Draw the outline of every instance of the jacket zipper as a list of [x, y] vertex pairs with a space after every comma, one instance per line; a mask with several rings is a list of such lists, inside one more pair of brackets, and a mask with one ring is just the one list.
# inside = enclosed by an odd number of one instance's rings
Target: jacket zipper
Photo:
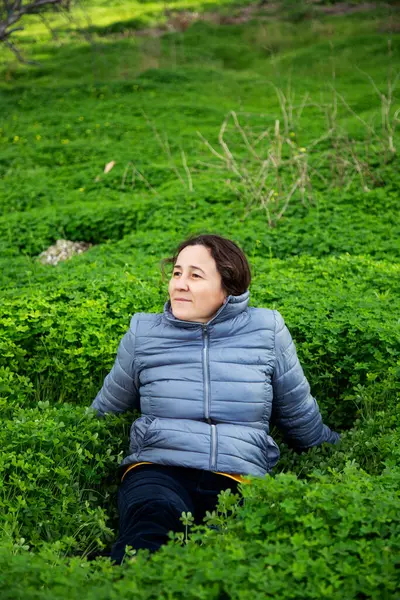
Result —
[[207, 327], [203, 324], [203, 368], [204, 390], [204, 412], [205, 418], [209, 424], [211, 424], [210, 413], [209, 383], [208, 353], [208, 334]]
[[209, 361], [209, 342], [207, 326], [203, 324], [203, 363], [204, 385], [204, 412], [206, 421], [208, 422], [211, 428], [210, 466], [210, 470], [216, 470], [217, 437], [216, 426], [212, 424], [212, 421], [210, 415], [210, 384]]
[[210, 469], [212, 470], [216, 470], [217, 448], [217, 436], [216, 425], [211, 425], [211, 450]]

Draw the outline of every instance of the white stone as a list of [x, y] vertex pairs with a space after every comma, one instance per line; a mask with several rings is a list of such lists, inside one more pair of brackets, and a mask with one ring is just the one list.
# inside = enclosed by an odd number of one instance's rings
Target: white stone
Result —
[[47, 250], [43, 251], [38, 257], [38, 260], [43, 264], [56, 265], [61, 261], [69, 260], [72, 256], [80, 254], [88, 250], [93, 244], [85, 242], [76, 242], [63, 239], [57, 240], [55, 245], [50, 246]]

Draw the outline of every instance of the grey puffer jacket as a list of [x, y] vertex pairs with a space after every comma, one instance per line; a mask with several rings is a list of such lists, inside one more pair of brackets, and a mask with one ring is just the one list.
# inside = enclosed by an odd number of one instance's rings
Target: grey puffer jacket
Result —
[[310, 393], [310, 388], [296, 354], [294, 343], [281, 315], [277, 310], [248, 307], [249, 291], [239, 296], [230, 296], [214, 317], [206, 324], [183, 321], [172, 316], [170, 301], [165, 304], [163, 314], [137, 313], [132, 317], [129, 329], [120, 342], [115, 363], [92, 404], [100, 416], [109, 412], [116, 413], [139, 408], [142, 416], [131, 425], [129, 455], [124, 458], [122, 465], [145, 461], [166, 465], [188, 467], [206, 470], [262, 476], [270, 471], [279, 459], [279, 448], [269, 433], [271, 416], [293, 448], [304, 449], [326, 442], [336, 443], [340, 436], [323, 424], [317, 403]]

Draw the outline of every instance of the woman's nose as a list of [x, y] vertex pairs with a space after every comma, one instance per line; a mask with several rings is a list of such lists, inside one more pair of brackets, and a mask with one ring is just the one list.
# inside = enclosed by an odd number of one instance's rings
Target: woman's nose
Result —
[[188, 288], [188, 280], [183, 275], [176, 281], [176, 285], [177, 289], [183, 289], [187, 290]]

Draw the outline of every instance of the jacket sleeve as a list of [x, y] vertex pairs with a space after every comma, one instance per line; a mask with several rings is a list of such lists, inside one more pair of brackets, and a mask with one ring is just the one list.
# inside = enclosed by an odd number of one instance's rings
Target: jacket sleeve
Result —
[[99, 416], [104, 416], [105, 413], [121, 413], [126, 411], [140, 408], [139, 388], [138, 383], [134, 357], [135, 353], [136, 330], [137, 324], [137, 315], [133, 315], [131, 320], [129, 329], [120, 341], [115, 362], [111, 370], [105, 378], [101, 389], [92, 403], [91, 407], [97, 410]]
[[278, 311], [274, 311], [275, 317], [275, 366], [272, 379], [273, 387], [273, 398], [272, 417], [275, 423], [281, 430], [288, 444], [296, 450], [304, 450], [313, 446], [318, 446], [324, 442], [335, 443], [341, 439], [339, 435], [323, 424], [322, 419], [317, 402], [310, 393], [310, 387], [299, 361], [294, 343], [282, 316]]

